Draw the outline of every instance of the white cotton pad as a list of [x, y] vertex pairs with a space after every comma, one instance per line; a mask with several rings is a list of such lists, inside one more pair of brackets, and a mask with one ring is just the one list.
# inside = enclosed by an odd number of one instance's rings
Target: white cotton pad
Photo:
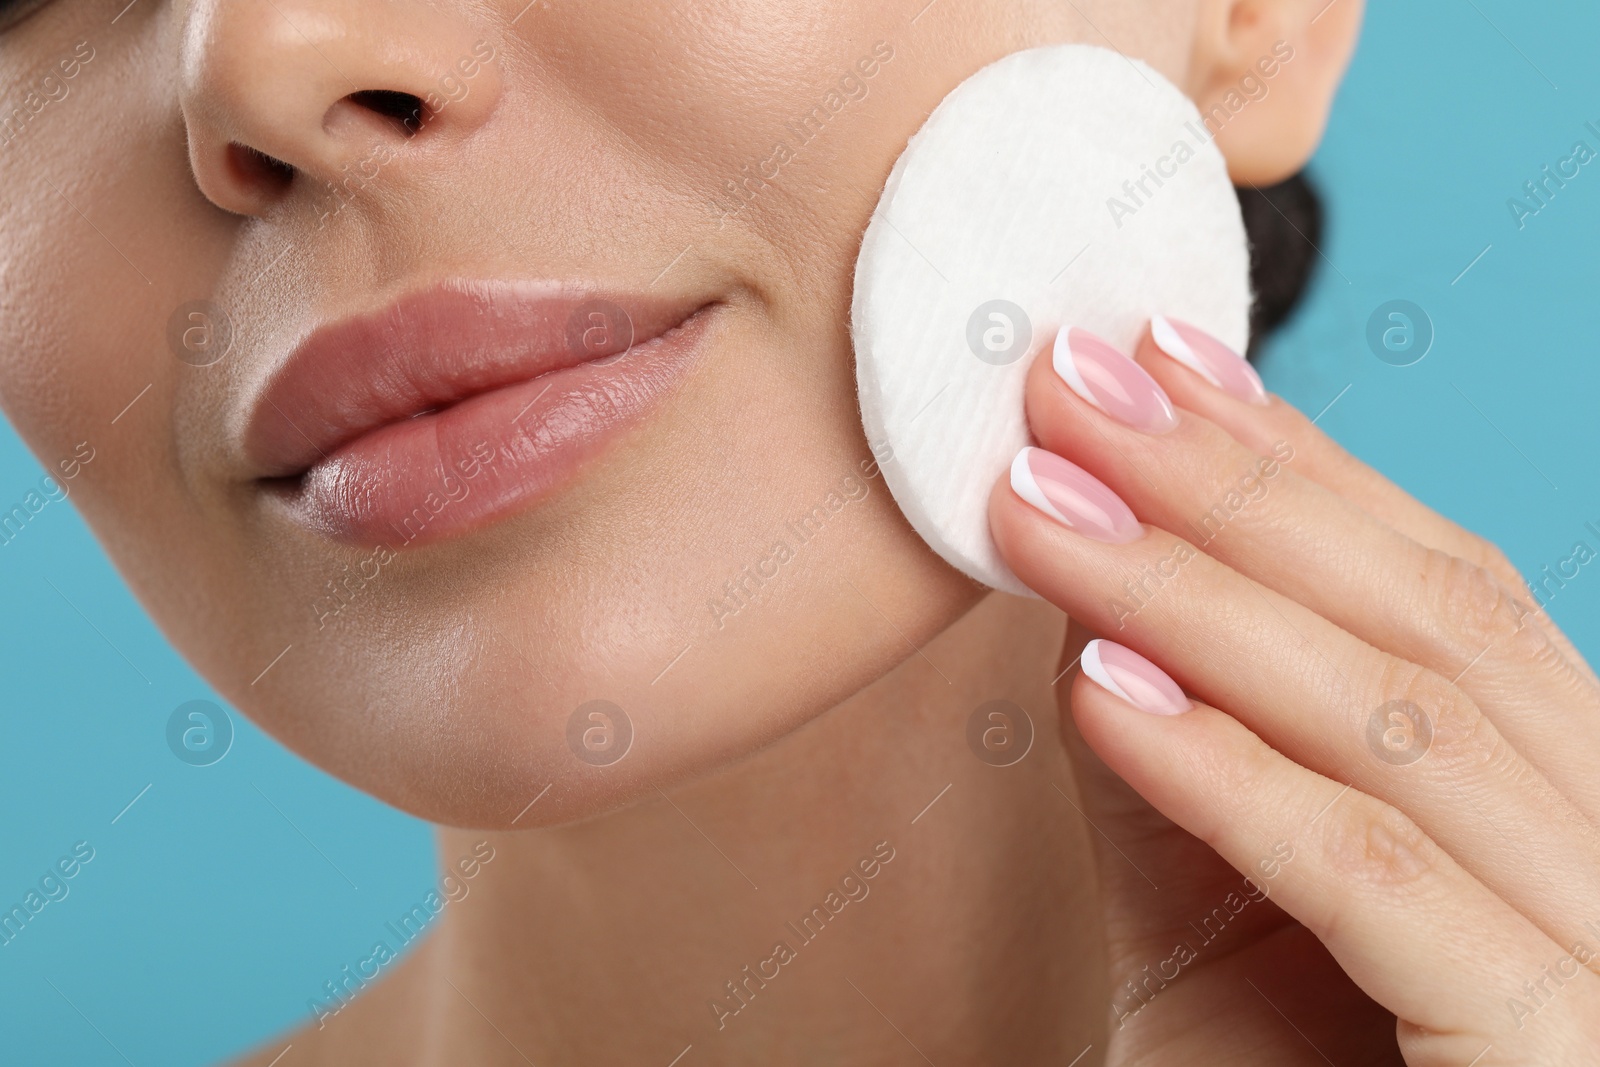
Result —
[[1241, 352], [1246, 348], [1250, 299], [1248, 250], [1239, 207], [1222, 158], [1191, 100], [1154, 70], [1115, 51], [1068, 44], [1015, 53], [977, 72], [945, 98], [899, 157], [866, 232], [856, 267], [852, 321], [862, 419], [875, 454], [892, 453], [881, 465], [887, 486], [915, 529], [946, 561], [985, 584], [1017, 594], [1028, 592], [999, 558], [988, 528], [987, 497], [1017, 452], [1031, 442], [1024, 414], [1022, 386], [1031, 360], [1065, 324], [1086, 328], [1131, 353], [1151, 317], [1160, 314], [1192, 322]]

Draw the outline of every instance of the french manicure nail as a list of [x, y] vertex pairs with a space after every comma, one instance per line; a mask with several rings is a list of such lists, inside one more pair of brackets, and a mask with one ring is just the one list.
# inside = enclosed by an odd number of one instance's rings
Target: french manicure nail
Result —
[[1143, 536], [1143, 528], [1127, 505], [1110, 488], [1083, 469], [1059, 456], [1036, 447], [1026, 447], [1016, 456], [1011, 467], [1011, 486], [1018, 496], [1048, 516], [1076, 532], [1105, 543], [1127, 543]]
[[1173, 429], [1178, 422], [1172, 403], [1156, 381], [1133, 360], [1099, 337], [1078, 327], [1063, 327], [1057, 335], [1052, 353], [1052, 366], [1064, 382], [1079, 396], [1114, 419], [1147, 433], [1160, 434]]
[[1161, 351], [1203, 377], [1213, 385], [1241, 400], [1263, 405], [1268, 402], [1268, 396], [1263, 383], [1256, 371], [1246, 360], [1207, 332], [1187, 323], [1156, 315], [1151, 322], [1152, 339]]
[[1098, 685], [1141, 710], [1151, 714], [1171, 716], [1191, 710], [1193, 704], [1176, 683], [1163, 671], [1149, 660], [1125, 646], [1097, 638], [1086, 645], [1081, 658], [1082, 671]]

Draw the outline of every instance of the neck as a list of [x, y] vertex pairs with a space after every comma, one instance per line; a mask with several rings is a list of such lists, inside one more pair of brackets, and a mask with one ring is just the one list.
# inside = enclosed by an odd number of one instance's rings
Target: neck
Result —
[[[516, 833], [440, 832], [440, 862], [494, 854], [466, 884], [468, 895], [446, 906], [431, 937], [384, 983], [332, 1022], [371, 1055], [383, 1041], [396, 1045], [384, 1063], [669, 1063], [690, 1045], [684, 1064], [812, 1062], [803, 1049], [824, 1049], [829, 1062], [912, 1062], [929, 1055], [937, 1062], [1011, 1061], [1068, 1062], [1104, 1024], [1098, 922], [1084, 829], [1072, 805], [1073, 783], [1060, 744], [1053, 681], [1062, 637], [1061, 616], [1041, 603], [994, 595], [882, 679], [781, 742], [717, 775], [680, 786], [613, 815], [569, 827]], [[1035, 735], [1026, 756], [1010, 767], [986, 764], [969, 745], [969, 721], [980, 706], [1000, 698], [1025, 708]], [[1008, 720], [983, 717], [989, 744], [1003, 748]]]

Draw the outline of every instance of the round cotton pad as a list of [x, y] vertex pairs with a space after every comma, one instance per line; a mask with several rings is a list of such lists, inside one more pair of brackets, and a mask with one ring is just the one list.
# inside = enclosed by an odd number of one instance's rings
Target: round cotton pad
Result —
[[852, 322], [863, 423], [875, 454], [892, 453], [881, 465], [887, 485], [914, 528], [948, 562], [985, 584], [1011, 592], [1028, 592], [1000, 559], [989, 533], [986, 500], [1017, 452], [1031, 442], [1023, 410], [1023, 385], [1032, 358], [1064, 326], [1082, 326], [1130, 353], [1153, 314], [1188, 320], [1242, 352], [1248, 339], [1249, 256], [1240, 210], [1221, 155], [1190, 99], [1151, 68], [1112, 51], [1081, 44], [1017, 52], [977, 72], [943, 100], [897, 161], [866, 232], [856, 267]]

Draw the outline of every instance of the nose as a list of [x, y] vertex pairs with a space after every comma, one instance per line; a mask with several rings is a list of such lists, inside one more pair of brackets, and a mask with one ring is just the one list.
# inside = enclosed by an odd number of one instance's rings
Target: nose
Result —
[[310, 179], [319, 186], [348, 184], [354, 167], [369, 181], [380, 167], [468, 137], [492, 113], [501, 91], [500, 57], [489, 33], [447, 2], [396, 4], [391, 0], [194, 0], [184, 15], [180, 93], [192, 169], [202, 192], [219, 207], [242, 215], [260, 215], [290, 192], [297, 180]]

